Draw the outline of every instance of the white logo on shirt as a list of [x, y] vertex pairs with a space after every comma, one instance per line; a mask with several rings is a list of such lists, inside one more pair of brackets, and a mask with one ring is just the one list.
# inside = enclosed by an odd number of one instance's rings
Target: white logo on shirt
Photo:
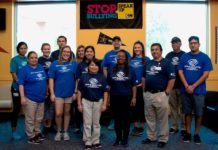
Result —
[[51, 66], [51, 62], [50, 61], [46, 61], [45, 64], [45, 68], [49, 68]]
[[172, 59], [172, 63], [171, 61], [172, 65], [178, 65], [179, 63], [179, 58], [177, 57], [173, 57]]
[[198, 60], [196, 59], [189, 59], [188, 61], [188, 65], [183, 66], [187, 69], [185, 70], [199, 71], [197, 70], [201, 69], [201, 66], [198, 66]]
[[85, 86], [89, 88], [98, 88], [102, 86], [98, 81], [98, 80], [94, 78], [90, 78], [89, 81], [89, 83], [86, 83]]
[[157, 67], [153, 65], [153, 66], [150, 67], [150, 72], [149, 70], [145, 71], [150, 75], [154, 75], [160, 72], [157, 71], [161, 69], [157, 69], [159, 68]]
[[125, 77], [125, 75], [123, 71], [118, 71], [120, 72], [117, 72], [115, 77], [111, 77], [116, 81], [124, 81], [128, 79], [128, 77]]

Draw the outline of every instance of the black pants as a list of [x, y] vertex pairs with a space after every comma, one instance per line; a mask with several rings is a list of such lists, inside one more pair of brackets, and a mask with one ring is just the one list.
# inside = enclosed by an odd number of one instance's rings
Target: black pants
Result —
[[75, 127], [79, 129], [81, 129], [82, 122], [83, 118], [82, 119], [82, 114], [83, 113], [79, 112], [77, 102], [78, 101], [73, 102], [71, 109], [72, 109], [72, 113], [75, 114], [70, 116], [74, 117], [70, 119], [75, 121], [71, 121], [75, 123]]
[[11, 126], [12, 128], [16, 128], [17, 126], [18, 116], [21, 108], [21, 104], [20, 95], [19, 91], [15, 89], [12, 87], [11, 88], [11, 92], [13, 103], [13, 112], [11, 114]]
[[117, 140], [128, 140], [128, 138], [130, 127], [130, 108], [131, 96], [117, 96], [111, 95], [110, 100], [110, 102], [111, 108], [114, 114], [114, 125], [117, 138]]
[[142, 87], [137, 87], [136, 103], [136, 106], [134, 107], [132, 107], [132, 117], [134, 122], [145, 122], [144, 107], [143, 91]]

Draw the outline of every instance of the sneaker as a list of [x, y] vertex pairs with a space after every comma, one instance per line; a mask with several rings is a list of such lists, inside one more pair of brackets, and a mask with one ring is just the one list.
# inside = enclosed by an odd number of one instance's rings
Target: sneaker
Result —
[[60, 131], [56, 133], [56, 135], [54, 139], [56, 141], [61, 141], [61, 139], [62, 135]]
[[80, 134], [81, 132], [82, 131], [78, 128], [77, 127], [74, 131], [74, 134]]
[[12, 133], [12, 139], [17, 140], [21, 140], [21, 136], [15, 131], [13, 132]]
[[188, 143], [192, 142], [191, 141], [191, 134], [190, 133], [186, 133], [184, 137], [183, 138], [183, 142]]
[[128, 147], [129, 145], [128, 144], [128, 140], [123, 140], [122, 139], [121, 144], [123, 147]]
[[201, 144], [201, 140], [199, 135], [197, 134], [195, 135], [194, 136], [194, 142], [197, 144]]
[[37, 137], [39, 141], [44, 141], [46, 139], [44, 135], [40, 133], [36, 135], [36, 139]]
[[178, 133], [178, 129], [176, 129], [170, 128], [169, 132], [170, 134], [174, 134]]
[[41, 144], [41, 142], [36, 136], [32, 138], [30, 138], [28, 139], [28, 143], [31, 144]]
[[107, 129], [110, 130], [114, 130], [114, 120], [111, 120], [109, 125]]
[[121, 141], [122, 140], [116, 139], [114, 143], [113, 142], [113, 146], [119, 146]]
[[95, 144], [93, 144], [93, 147], [97, 149], [103, 148], [101, 147], [103, 146], [99, 143]]
[[148, 139], [142, 140], [142, 142], [140, 143], [145, 144], [149, 144], [153, 142], [152, 140], [151, 142], [151, 140], [147, 138]]
[[181, 136], [183, 136], [184, 137], [186, 133], [186, 130], [181, 130]]
[[85, 149], [83, 150], [91, 150], [92, 146], [90, 145], [85, 145]]
[[69, 136], [68, 132], [64, 132], [63, 134], [63, 138], [65, 141], [69, 141], [70, 140], [70, 136]]

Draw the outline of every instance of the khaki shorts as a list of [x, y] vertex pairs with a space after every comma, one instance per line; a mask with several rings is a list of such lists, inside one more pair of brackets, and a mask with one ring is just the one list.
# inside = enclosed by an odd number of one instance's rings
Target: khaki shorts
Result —
[[72, 103], [72, 97], [66, 97], [64, 98], [60, 97], [56, 97], [55, 102], [56, 103], [62, 103], [60, 104], [67, 103]]

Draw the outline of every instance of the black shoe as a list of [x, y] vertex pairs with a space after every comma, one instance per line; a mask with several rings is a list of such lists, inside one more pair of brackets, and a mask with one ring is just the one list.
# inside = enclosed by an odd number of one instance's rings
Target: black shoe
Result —
[[158, 143], [157, 147], [161, 148], [165, 147], [166, 143], [164, 142], [158, 142]]
[[186, 130], [181, 130], [181, 136], [183, 136], [184, 137], [186, 133]]
[[44, 135], [40, 133], [35, 136], [35, 138], [36, 138], [40, 141], [44, 141], [46, 139]]
[[29, 138], [28, 141], [29, 144], [41, 144], [41, 142], [38, 138], [34, 137], [33, 138]]
[[128, 147], [129, 145], [128, 144], [128, 140], [123, 140], [122, 139], [121, 144], [123, 147]]
[[188, 143], [192, 142], [191, 141], [191, 134], [190, 133], [186, 133], [184, 137], [183, 138], [183, 142]]
[[96, 149], [98, 149], [102, 148], [102, 145], [99, 143], [95, 144], [93, 144], [93, 147]]
[[92, 146], [90, 145], [85, 145], [85, 149], [83, 150], [91, 150]]
[[178, 129], [176, 129], [170, 128], [169, 132], [170, 134], [174, 134], [178, 133]]
[[119, 146], [121, 141], [122, 140], [116, 139], [114, 143], [113, 142], [113, 146]]
[[151, 142], [151, 140], [147, 138], [148, 139], [142, 140], [142, 142], [140, 143], [145, 144], [149, 144], [153, 142], [152, 140]]
[[197, 134], [198, 135], [194, 135], [194, 142], [197, 144], [201, 144], [201, 140], [199, 135]]

